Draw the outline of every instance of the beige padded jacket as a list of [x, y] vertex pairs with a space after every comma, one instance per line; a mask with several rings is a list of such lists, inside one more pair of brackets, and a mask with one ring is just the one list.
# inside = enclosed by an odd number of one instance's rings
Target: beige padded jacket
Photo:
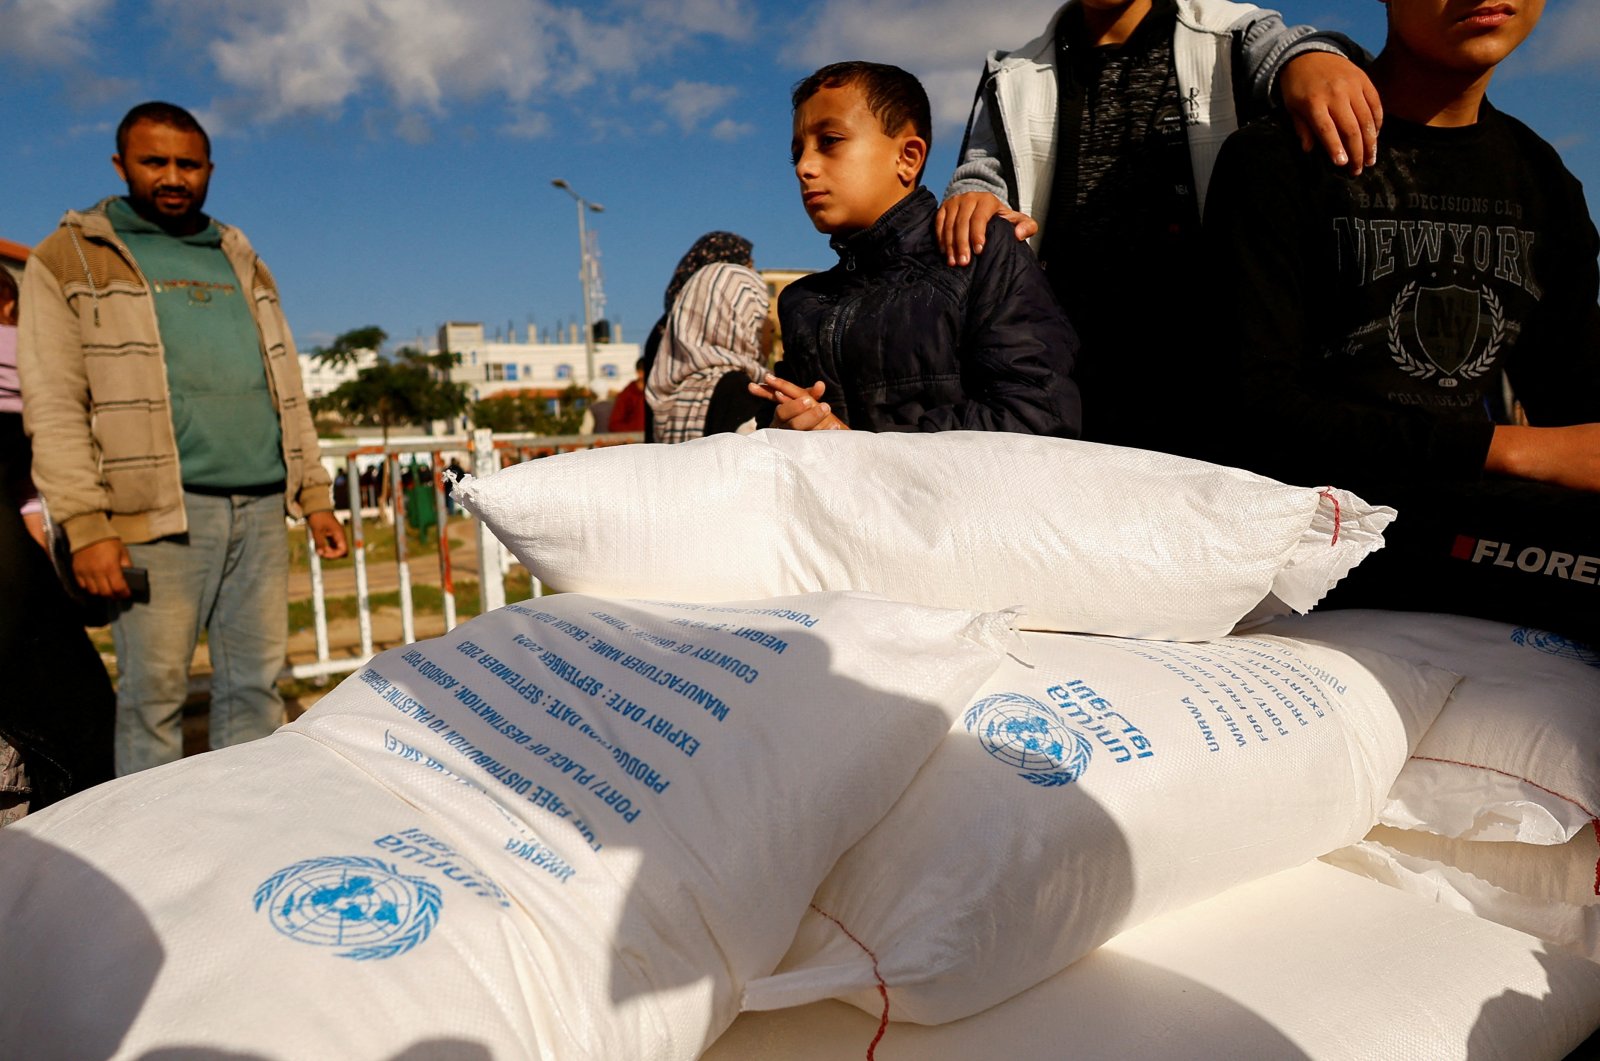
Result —
[[[64, 528], [73, 550], [113, 536], [135, 544], [187, 531], [175, 434], [169, 408], [165, 360], [153, 298], [132, 254], [115, 233], [105, 211], [110, 198], [85, 211], [70, 211], [27, 260], [22, 289], [18, 352], [26, 428], [33, 439], [33, 478], [52, 515]], [[220, 224], [223, 251], [250, 298], [270, 392], [280, 420], [288, 513], [295, 516], [333, 508], [329, 475], [320, 462], [318, 442], [300, 376], [298, 358], [272, 276], [239, 229]]]

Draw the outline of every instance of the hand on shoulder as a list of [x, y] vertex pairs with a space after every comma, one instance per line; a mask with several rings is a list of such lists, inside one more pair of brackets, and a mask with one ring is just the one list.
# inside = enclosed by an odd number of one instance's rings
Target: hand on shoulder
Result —
[[992, 193], [978, 191], [957, 194], [946, 199], [936, 214], [935, 229], [941, 252], [945, 254], [950, 266], [963, 266], [969, 264], [973, 255], [982, 253], [990, 220], [997, 216], [1013, 224], [1017, 240], [1026, 240], [1038, 232], [1038, 224], [1029, 216], [1013, 209]]
[[1303, 151], [1310, 152], [1319, 144], [1334, 164], [1356, 174], [1375, 163], [1379, 133], [1384, 118], [1378, 91], [1366, 73], [1344, 56], [1329, 52], [1311, 51], [1292, 59], [1278, 77], [1282, 104], [1292, 120]]

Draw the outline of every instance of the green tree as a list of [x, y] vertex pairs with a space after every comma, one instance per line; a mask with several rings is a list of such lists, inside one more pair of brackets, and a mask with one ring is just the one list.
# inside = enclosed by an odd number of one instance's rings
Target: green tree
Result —
[[378, 326], [368, 326], [348, 331], [336, 337], [330, 345], [312, 348], [312, 357], [329, 367], [337, 369], [356, 363], [363, 352], [379, 352], [388, 335]]
[[473, 402], [470, 408], [469, 415], [475, 427], [486, 429], [499, 433], [505, 433], [532, 430], [529, 426], [535, 414], [534, 399], [523, 393], [504, 393]]
[[[459, 355], [444, 353], [430, 355], [409, 346], [388, 357], [380, 355], [376, 364], [359, 370], [358, 375], [312, 403], [314, 411], [334, 413], [352, 425], [380, 427], [386, 445], [391, 427], [401, 424], [421, 424], [425, 430], [432, 421], [452, 418], [464, 412], [468, 403], [465, 385], [449, 381], [449, 370], [459, 362]], [[343, 333], [329, 346], [316, 348], [313, 356], [324, 363], [336, 366], [352, 364], [363, 350], [378, 350], [387, 337], [381, 329], [371, 326]]]
[[548, 399], [524, 392], [504, 393], [474, 402], [469, 415], [476, 426], [498, 432], [528, 432], [547, 436], [575, 434], [581, 426], [584, 412], [592, 398], [589, 390], [572, 383], [556, 398], [556, 410], [551, 412]]

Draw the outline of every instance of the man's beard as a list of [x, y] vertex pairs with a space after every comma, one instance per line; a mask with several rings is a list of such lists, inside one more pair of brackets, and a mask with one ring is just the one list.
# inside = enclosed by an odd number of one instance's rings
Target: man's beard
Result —
[[[141, 196], [133, 199], [137, 212], [153, 223], [170, 232], [183, 233], [194, 231], [199, 227], [204, 216], [202, 212], [205, 196], [203, 190], [198, 196], [186, 188], [175, 186], [160, 186], [152, 190], [148, 196]], [[173, 213], [160, 201], [163, 196], [182, 199], [183, 206], [180, 212]]]

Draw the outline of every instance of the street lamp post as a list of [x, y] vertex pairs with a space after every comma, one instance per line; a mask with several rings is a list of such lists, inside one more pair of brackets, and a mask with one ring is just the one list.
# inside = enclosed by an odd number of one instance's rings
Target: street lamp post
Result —
[[586, 228], [585, 211], [603, 212], [603, 206], [583, 199], [564, 179], [557, 178], [551, 181], [553, 186], [567, 192], [576, 202], [580, 243], [580, 278], [583, 307], [583, 331], [587, 375], [586, 386], [594, 393], [595, 367], [595, 346], [593, 330], [591, 285], [593, 268]]

